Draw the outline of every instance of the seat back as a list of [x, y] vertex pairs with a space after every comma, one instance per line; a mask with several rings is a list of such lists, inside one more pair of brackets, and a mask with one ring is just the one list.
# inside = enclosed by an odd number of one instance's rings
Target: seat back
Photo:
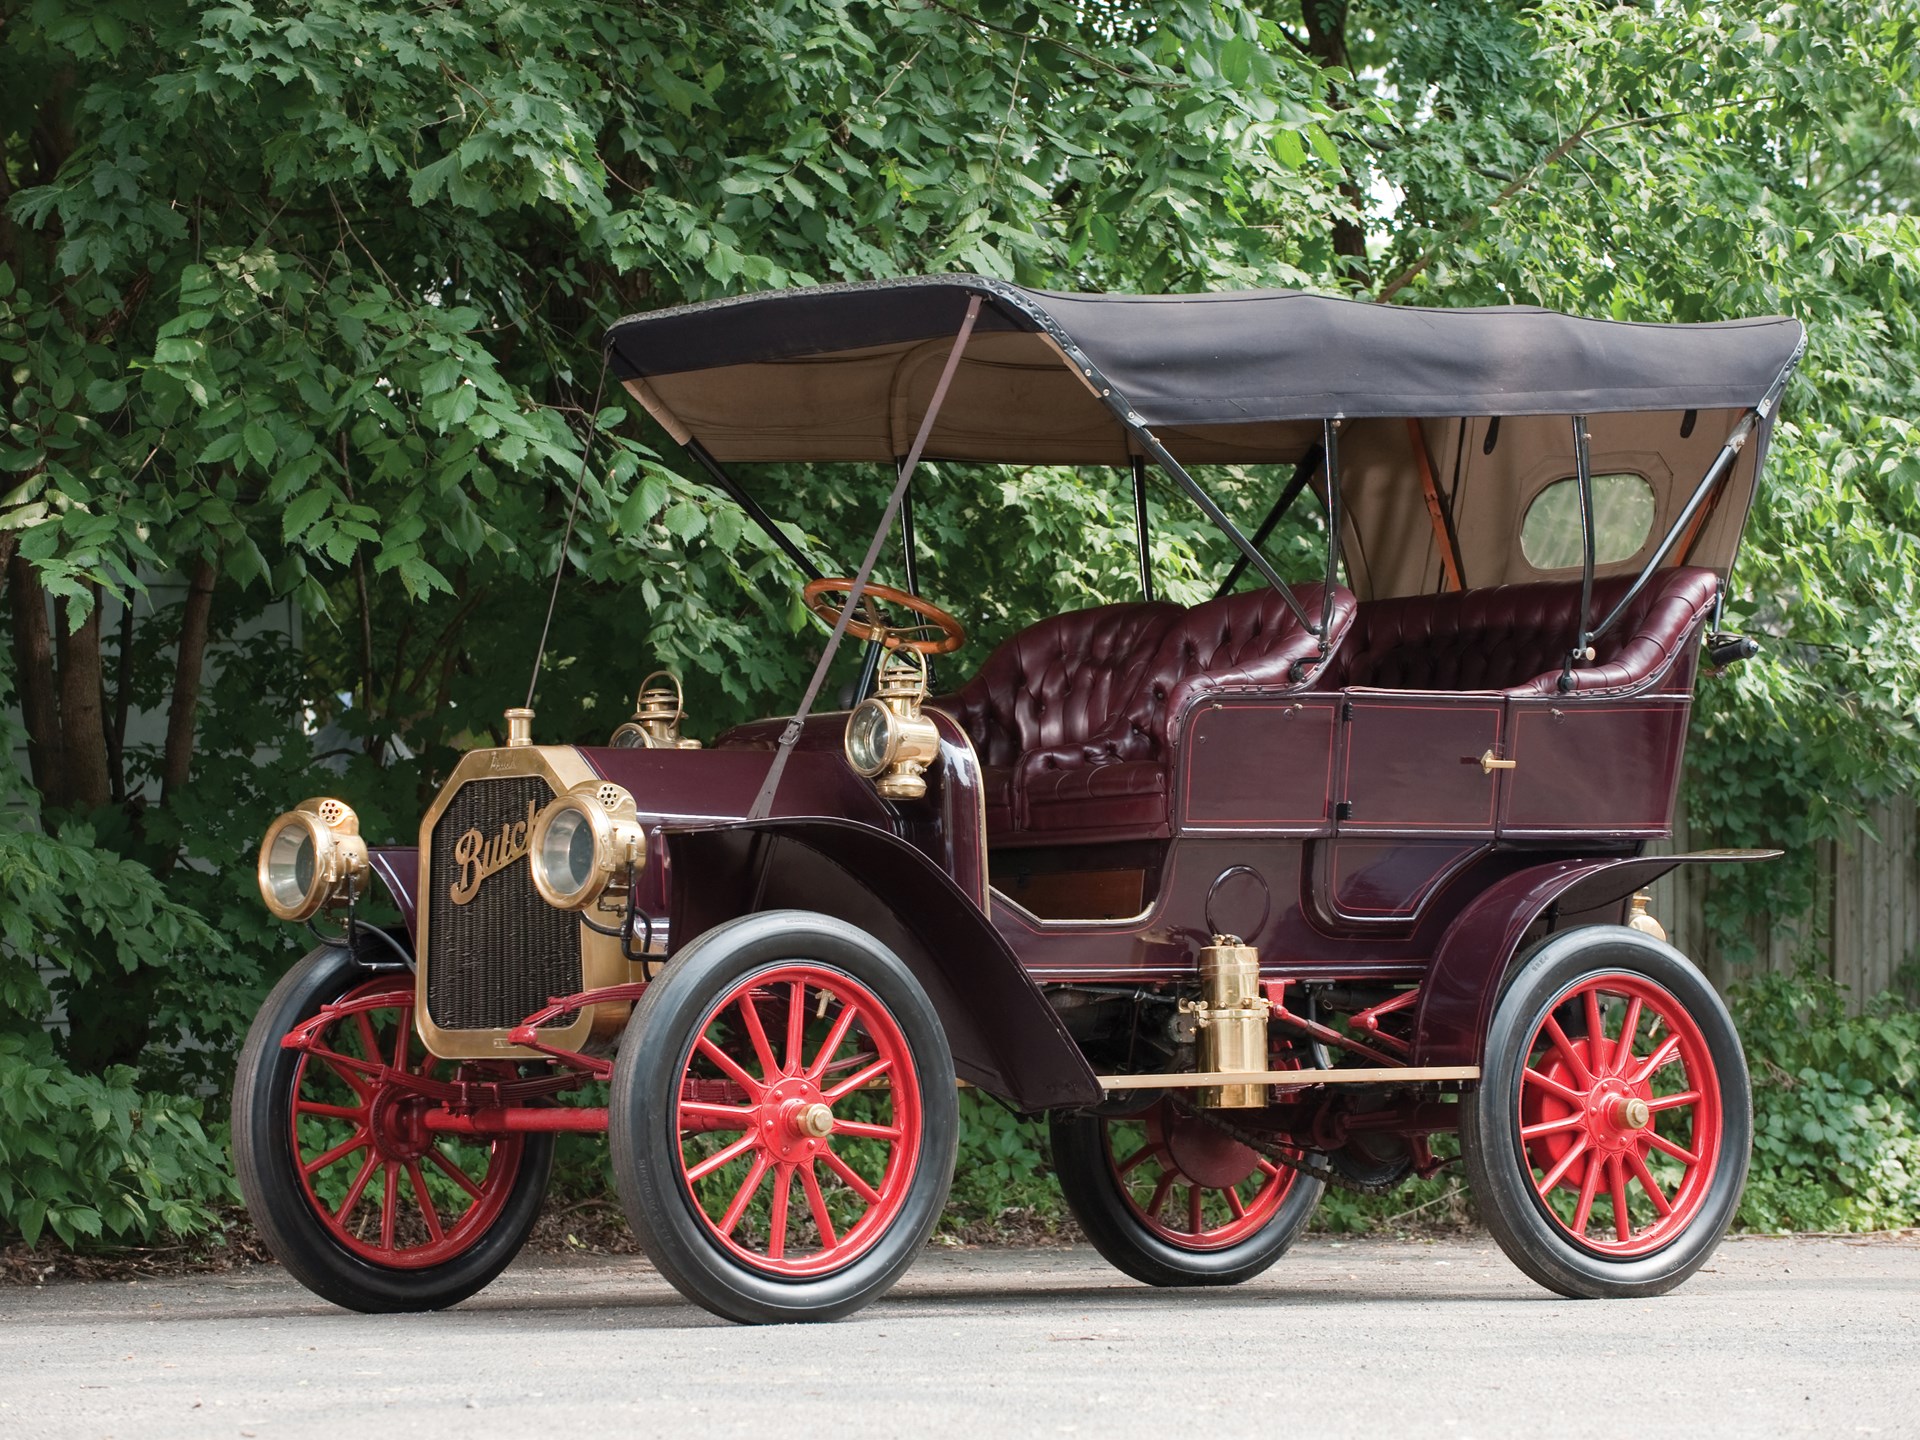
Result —
[[[1115, 758], [1148, 759], [1166, 755], [1167, 727], [1197, 691], [1239, 687], [1285, 687], [1298, 683], [1294, 666], [1321, 653], [1317, 633], [1325, 594], [1322, 586], [1295, 586], [1292, 591], [1311, 623], [1304, 626], [1282, 595], [1270, 587], [1228, 595], [1190, 608], [1169, 627], [1125, 709], [1099, 738]], [[1355, 616], [1355, 597], [1343, 587], [1336, 587], [1328, 648], [1336, 654]]]
[[930, 702], [953, 716], [967, 731], [984, 765], [1012, 765], [1024, 752], [1085, 742], [1107, 726], [1117, 708], [1133, 695], [1162, 636], [1183, 612], [1180, 606], [1166, 602], [1135, 602], [1103, 606], [1050, 617], [1022, 631], [999, 646], [961, 690]]
[[[1432, 691], [1459, 690], [1557, 694], [1564, 661], [1574, 642], [1579, 582], [1543, 582], [1432, 595], [1408, 596], [1361, 603], [1348, 641], [1315, 688], [1361, 687]], [[1712, 570], [1678, 566], [1655, 574], [1614, 627], [1597, 641], [1595, 660], [1573, 672], [1575, 690], [1630, 689], [1661, 671], [1713, 601], [1720, 583]], [[1605, 617], [1631, 585], [1633, 576], [1613, 576], [1594, 582], [1590, 614], [1595, 621]]]

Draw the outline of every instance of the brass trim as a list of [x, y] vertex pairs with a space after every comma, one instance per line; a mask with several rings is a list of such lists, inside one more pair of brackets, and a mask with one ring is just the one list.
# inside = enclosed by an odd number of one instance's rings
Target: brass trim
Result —
[[1651, 894], [1644, 890], [1635, 893], [1631, 898], [1630, 912], [1625, 922], [1629, 927], [1663, 942], [1668, 940], [1668, 933], [1659, 920], [1649, 912]]
[[[926, 657], [916, 651], [889, 651], [881, 664], [875, 694], [860, 702], [849, 714], [843, 733], [843, 756], [855, 773], [875, 782], [876, 790], [885, 798], [899, 800], [922, 799], [926, 794], [925, 770], [940, 758], [940, 738], [937, 726], [920, 712], [929, 687]], [[879, 714], [885, 727], [885, 748], [876, 765], [864, 766], [855, 758], [852, 745], [853, 728], [863, 714]]]
[[536, 715], [533, 710], [523, 707], [508, 708], [504, 713], [508, 728], [507, 745], [511, 748], [520, 748], [532, 745], [531, 724]]
[[1421, 1083], [1451, 1081], [1476, 1081], [1482, 1077], [1479, 1066], [1453, 1066], [1445, 1067], [1382, 1067], [1230, 1073], [1187, 1072], [1152, 1075], [1103, 1075], [1095, 1077], [1104, 1090], [1126, 1090], [1197, 1087], [1242, 1084], [1298, 1087], [1339, 1083]]
[[1477, 760], [1484, 774], [1491, 775], [1495, 770], [1508, 771], [1517, 769], [1517, 761], [1513, 759], [1505, 759], [1497, 758], [1494, 751], [1490, 748]]
[[[639, 822], [634, 798], [625, 788], [611, 782], [601, 781], [581, 784], [554, 799], [535, 816], [529, 828], [526, 849], [533, 884], [541, 899], [558, 910], [586, 910], [617, 889], [623, 878], [629, 887], [646, 865], [646, 834]], [[567, 893], [554, 888], [538, 860], [554, 821], [569, 811], [580, 813], [588, 827], [593, 841], [593, 873], [576, 889]]]
[[[431, 925], [436, 884], [432, 863], [432, 830], [462, 787], [470, 781], [535, 776], [545, 779], [558, 798], [581, 784], [599, 784], [599, 779], [573, 746], [528, 746], [475, 750], [462, 757], [423, 817], [418, 834], [417, 932], [415, 1025], [417, 1035], [432, 1055], [450, 1059], [541, 1059], [539, 1052], [507, 1042], [507, 1027], [482, 1030], [446, 1030], [433, 1023], [428, 1011]], [[582, 990], [624, 983], [640, 977], [622, 955], [618, 936], [602, 936], [580, 925]], [[590, 1042], [617, 1034], [632, 1008], [624, 1002], [587, 1007], [567, 1027], [541, 1032], [544, 1043], [578, 1051]]]

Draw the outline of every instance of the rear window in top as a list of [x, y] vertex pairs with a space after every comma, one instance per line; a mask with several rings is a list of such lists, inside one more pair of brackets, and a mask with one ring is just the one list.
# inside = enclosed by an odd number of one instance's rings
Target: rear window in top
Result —
[[[1640, 550], [1651, 535], [1656, 501], [1650, 484], [1637, 473], [1621, 472], [1592, 475], [1596, 565], [1604, 565], [1628, 559]], [[1526, 562], [1539, 572], [1579, 568], [1583, 562], [1578, 485], [1572, 476], [1552, 482], [1538, 493], [1528, 507], [1521, 529], [1521, 549]]]

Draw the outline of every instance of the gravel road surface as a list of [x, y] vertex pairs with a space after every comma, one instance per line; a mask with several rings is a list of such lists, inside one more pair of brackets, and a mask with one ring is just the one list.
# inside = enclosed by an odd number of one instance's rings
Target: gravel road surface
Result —
[[528, 1258], [466, 1306], [437, 1315], [362, 1318], [323, 1306], [274, 1267], [209, 1277], [0, 1290], [0, 1435], [11, 1437], [301, 1437], [719, 1435], [882, 1437], [1035, 1435], [1553, 1437], [1920, 1435], [1920, 1242], [1735, 1239], [1680, 1292], [1654, 1302], [1565, 1302], [1532, 1286], [1486, 1241], [1413, 1242], [1304, 1242], [1265, 1276], [1233, 1291], [1153, 1291], [1126, 1280], [1087, 1249], [931, 1250], [885, 1300], [831, 1327], [733, 1328], [684, 1303], [640, 1260]]

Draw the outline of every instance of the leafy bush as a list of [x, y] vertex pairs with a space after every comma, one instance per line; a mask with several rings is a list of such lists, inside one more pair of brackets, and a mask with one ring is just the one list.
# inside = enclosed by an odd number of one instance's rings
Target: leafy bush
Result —
[[0, 1227], [16, 1230], [30, 1247], [48, 1230], [70, 1248], [86, 1239], [131, 1242], [205, 1232], [216, 1224], [216, 1207], [238, 1200], [222, 1137], [203, 1129], [199, 1102], [137, 1089], [132, 1068], [117, 1065], [98, 1075], [76, 1074], [56, 1053], [48, 1035], [0, 1034]]
[[1920, 1013], [1884, 996], [1858, 1018], [1845, 1014], [1843, 990], [1825, 977], [1807, 972], [1792, 976], [1766, 975], [1736, 986], [1731, 998], [1753, 1070], [1755, 1118], [1753, 1169], [1739, 1219], [1756, 1230], [1862, 1230], [1920, 1225]]

